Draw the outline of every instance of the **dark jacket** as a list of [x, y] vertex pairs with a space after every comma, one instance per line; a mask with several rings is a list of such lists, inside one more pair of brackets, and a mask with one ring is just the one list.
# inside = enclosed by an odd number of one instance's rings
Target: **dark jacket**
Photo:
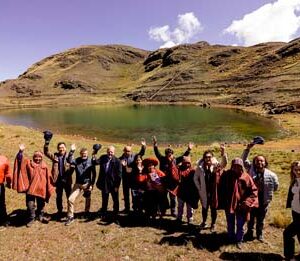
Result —
[[191, 167], [187, 168], [183, 166], [176, 166], [173, 162], [170, 166], [172, 174], [173, 179], [177, 182], [177, 187], [172, 191], [170, 192], [172, 193], [182, 200], [188, 203], [193, 209], [197, 209], [198, 207], [199, 196], [197, 188], [194, 182], [194, 179], [195, 169]]
[[60, 156], [58, 152], [52, 153], [49, 150], [49, 144], [45, 143], [44, 148], [44, 152], [45, 156], [49, 158], [52, 162], [52, 167], [51, 172], [54, 184], [61, 181], [65, 182], [68, 184], [72, 184], [72, 174], [74, 170], [74, 166], [73, 168], [67, 161], [67, 157], [68, 159], [69, 155], [67, 152], [63, 157], [63, 164], [62, 173], [59, 173], [59, 158]]
[[119, 188], [121, 180], [122, 174], [122, 166], [120, 161], [117, 157], [113, 156], [111, 160], [108, 168], [106, 172], [106, 166], [109, 160], [109, 158], [106, 154], [101, 156], [100, 157], [100, 158], [94, 160], [94, 164], [99, 165], [100, 165], [100, 170], [97, 182], [96, 184], [98, 189], [102, 190], [103, 192], [108, 193], [112, 192], [115, 188]]
[[[154, 145], [154, 152], [156, 156], [160, 163], [159, 169], [165, 173], [166, 175], [166, 184], [167, 188], [172, 190], [176, 188], [177, 185], [172, 178], [172, 173], [170, 173], [170, 163], [167, 157], [161, 154], [159, 150], [157, 145]], [[188, 148], [183, 155], [176, 158], [174, 158], [174, 164], [177, 165], [183, 161], [183, 157], [185, 156], [189, 156], [190, 152], [190, 151]]]
[[[125, 160], [127, 162], [127, 166], [131, 166], [133, 163], [136, 156], [137, 155], [144, 156], [146, 148], [147, 147], [142, 145], [141, 148], [141, 150], [136, 154], [132, 153], [129, 157], [127, 157], [123, 154], [119, 159], [121, 160], [119, 161]], [[130, 174], [126, 172], [126, 166], [122, 166], [122, 178], [123, 180], [126, 179], [126, 181], [130, 181], [128, 182], [131, 183], [130, 176], [129, 178]], [[128, 184], [130, 185], [132, 184]]]
[[79, 157], [74, 160], [72, 157], [73, 152], [71, 152], [70, 151], [68, 159], [67, 157], [67, 162], [73, 166], [74, 166], [76, 175], [76, 184], [87, 184], [94, 185], [96, 177], [96, 171], [94, 163], [92, 159], [86, 158], [88, 159], [83, 159]]

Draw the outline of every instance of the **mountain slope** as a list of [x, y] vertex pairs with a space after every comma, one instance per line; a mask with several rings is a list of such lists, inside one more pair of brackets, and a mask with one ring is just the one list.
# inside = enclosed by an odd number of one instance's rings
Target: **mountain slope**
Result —
[[266, 43], [248, 47], [242, 47], [215, 45], [210, 45], [206, 42], [200, 42], [193, 44], [187, 44], [151, 52], [127, 46], [116, 45], [96, 46], [85, 46], [68, 50], [64, 52], [46, 58], [35, 64], [15, 80], [8, 80], [0, 84], [0, 92], [2, 99], [13, 100], [19, 97], [18, 102], [22, 103], [31, 102], [35, 100], [60, 99], [76, 94], [80, 97], [90, 96], [111, 99], [121, 99], [125, 98], [136, 101], [151, 101], [174, 102], [183, 101], [190, 102], [247, 105], [260, 105], [267, 102], [274, 102], [278, 104], [298, 103], [300, 92], [300, 87], [298, 83], [300, 79], [300, 39], [296, 39], [288, 43]]

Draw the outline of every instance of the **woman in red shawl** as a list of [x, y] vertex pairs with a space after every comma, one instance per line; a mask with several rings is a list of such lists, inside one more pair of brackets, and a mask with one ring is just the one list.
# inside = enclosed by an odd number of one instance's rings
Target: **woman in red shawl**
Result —
[[29, 227], [33, 224], [37, 214], [39, 220], [43, 222], [43, 210], [46, 202], [48, 202], [51, 195], [54, 190], [52, 183], [52, 178], [48, 168], [45, 162], [43, 162], [43, 153], [39, 151], [34, 152], [33, 156], [33, 160], [31, 160], [24, 158], [23, 153], [26, 145], [20, 144], [19, 147], [19, 151], [16, 157], [14, 165], [13, 178], [13, 182], [12, 187], [20, 193], [26, 193], [26, 203], [28, 211], [31, 214], [27, 223], [27, 227]]
[[148, 158], [143, 160], [143, 164], [144, 166], [143, 171], [147, 176], [146, 186], [145, 199], [145, 205], [146, 215], [154, 219], [159, 211], [161, 219], [165, 214], [167, 207], [168, 209], [167, 189], [166, 191], [165, 180], [166, 176], [165, 173], [155, 168], [159, 163], [156, 158]]

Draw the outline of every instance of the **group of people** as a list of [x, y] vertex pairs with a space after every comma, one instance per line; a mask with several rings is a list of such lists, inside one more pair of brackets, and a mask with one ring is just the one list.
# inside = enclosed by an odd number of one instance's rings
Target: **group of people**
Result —
[[[240, 248], [243, 240], [254, 240], [254, 224], [256, 220], [256, 236], [258, 240], [263, 241], [263, 230], [265, 217], [274, 192], [278, 189], [278, 179], [275, 173], [268, 169], [268, 161], [264, 155], [256, 155], [251, 162], [247, 159], [252, 147], [256, 144], [263, 144], [264, 140], [260, 137], [255, 137], [252, 142], [248, 144], [241, 157], [232, 159], [230, 168], [226, 169], [228, 160], [224, 145], [220, 146], [220, 162], [215, 156], [212, 150], [205, 151], [194, 167], [190, 155], [193, 146], [190, 142], [187, 149], [181, 157], [175, 157], [174, 152], [170, 147], [166, 148], [164, 155], [159, 151], [157, 139], [153, 136], [153, 145], [155, 156], [142, 159], [146, 150], [146, 142], [142, 139], [140, 152], [133, 154], [131, 146], [125, 146], [121, 157], [116, 157], [114, 146], [109, 146], [101, 157], [96, 156], [102, 145], [94, 144], [91, 158], [88, 154], [88, 149], [80, 148], [80, 157], [74, 158], [76, 147], [73, 143], [68, 153], [64, 142], [59, 142], [55, 153], [50, 152], [49, 147], [52, 136], [51, 131], [44, 131], [44, 152], [38, 151], [34, 152], [32, 159], [26, 159], [23, 154], [25, 149], [24, 145], [19, 145], [19, 151], [16, 156], [12, 173], [8, 159], [4, 156], [0, 155], [0, 224], [9, 225], [5, 202], [5, 187], [14, 189], [19, 193], [25, 193], [28, 215], [27, 226], [29, 227], [37, 220], [44, 221], [44, 206], [56, 190], [57, 219], [63, 218], [63, 195], [65, 191], [68, 207], [66, 225], [71, 225], [74, 221], [74, 205], [77, 197], [83, 195], [85, 199], [85, 214], [88, 218], [91, 204], [91, 195], [94, 185], [101, 190], [102, 206], [99, 212], [101, 219], [107, 219], [109, 193], [113, 201], [112, 219], [117, 220], [119, 209], [119, 188], [122, 182], [125, 209], [123, 213], [130, 214], [131, 202], [134, 213], [150, 219], [163, 218], [167, 211], [181, 223], [184, 215], [184, 206], [186, 206], [186, 219], [189, 224], [193, 222], [193, 212], [201, 202], [202, 220], [199, 229], [207, 228], [207, 220], [209, 208], [211, 217], [210, 231], [215, 234], [218, 209], [225, 210], [229, 240]], [[300, 161], [292, 163], [291, 170], [291, 183], [288, 195], [287, 206], [292, 208], [293, 221], [284, 231], [284, 253], [287, 258], [292, 258], [294, 254], [294, 235], [299, 236], [300, 212]], [[52, 163], [51, 172], [43, 159], [44, 155], [50, 159]], [[96, 182], [96, 165], [100, 166], [99, 174]], [[247, 231], [244, 236], [244, 226], [247, 222]], [[75, 183], [71, 180], [75, 171]]]

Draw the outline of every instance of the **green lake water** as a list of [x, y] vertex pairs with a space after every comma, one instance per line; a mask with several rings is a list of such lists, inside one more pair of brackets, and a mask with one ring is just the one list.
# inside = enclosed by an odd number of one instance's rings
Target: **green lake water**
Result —
[[7, 123], [27, 126], [43, 130], [49, 129], [55, 133], [66, 134], [77, 134], [93, 138], [95, 137], [100, 141], [102, 140], [114, 142], [133, 143], [139, 142], [140, 138], [145, 138], [149, 144], [151, 137], [156, 134], [159, 143], [185, 143], [192, 141], [196, 143], [207, 144], [214, 142], [244, 142], [258, 135], [262, 136], [266, 139], [273, 139], [283, 136], [282, 131], [276, 123], [269, 119], [253, 114], [237, 110], [228, 109], [212, 108], [208, 109], [195, 106], [144, 105], [143, 105], [132, 106], [93, 106], [81, 107], [82, 106], [40, 109], [31, 109], [4, 111], [0, 111], [0, 121]]

